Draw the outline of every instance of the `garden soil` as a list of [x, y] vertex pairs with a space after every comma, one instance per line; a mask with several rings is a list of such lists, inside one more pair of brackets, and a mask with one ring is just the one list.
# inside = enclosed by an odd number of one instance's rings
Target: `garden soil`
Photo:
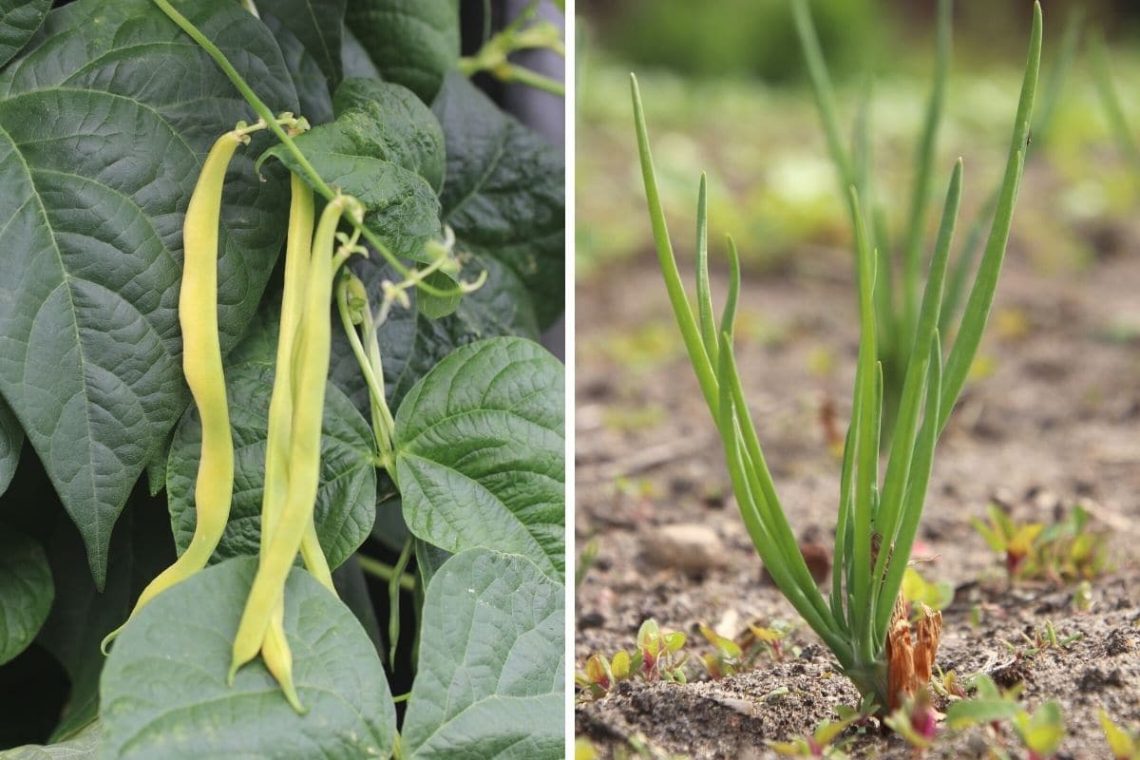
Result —
[[[1044, 266], [1015, 233], [974, 375], [940, 442], [914, 559], [924, 577], [954, 586], [936, 664], [963, 680], [983, 671], [1005, 686], [1023, 683], [1022, 701], [1031, 709], [1050, 699], [1061, 703], [1068, 733], [1059, 758], [1110, 758], [1097, 716], [1101, 707], [1125, 726], [1140, 724], [1140, 365], [1140, 226], [1136, 220], [1086, 230], [1092, 256], [1084, 265]], [[858, 698], [817, 638], [765, 577], [732, 497], [720, 445], [678, 338], [655, 260], [648, 255], [579, 285], [577, 306], [576, 551], [597, 551], [576, 588], [576, 668], [581, 671], [590, 653], [632, 649], [639, 626], [647, 618], [688, 635], [687, 684], [627, 680], [602, 700], [577, 700], [576, 733], [589, 739], [603, 757], [756, 758], [774, 756], [764, 741], [802, 737]], [[844, 251], [818, 249], [773, 274], [745, 276], [737, 344], [741, 374], [780, 497], [800, 538], [828, 558], [836, 511], [839, 463], [836, 444], [846, 428], [858, 335], [850, 261]], [[1078, 503], [1086, 506], [1095, 529], [1107, 533], [1112, 569], [1091, 582], [1091, 607], [1082, 611], [1073, 586], [1045, 580], [1008, 584], [1002, 562], [971, 525], [994, 502], [1020, 520], [1050, 523]], [[712, 681], [699, 660], [712, 650], [697, 629], [704, 622], [728, 636], [779, 620], [795, 623], [780, 660], [765, 655], [743, 673]], [[985, 757], [994, 746], [1025, 756], [1009, 726], [952, 732], [943, 727], [928, 757]], [[913, 752], [899, 737], [867, 724], [847, 729], [839, 743], [853, 757], [909, 758]], [[1068, 645], [1034, 650], [1029, 641], [1049, 623]], [[724, 297], [725, 273], [714, 271], [714, 290]]]

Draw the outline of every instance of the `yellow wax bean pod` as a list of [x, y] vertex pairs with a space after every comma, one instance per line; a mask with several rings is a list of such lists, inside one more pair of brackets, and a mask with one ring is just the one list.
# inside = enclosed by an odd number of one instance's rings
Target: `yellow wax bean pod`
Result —
[[274, 528], [269, 534], [235, 639], [229, 678], [231, 682], [238, 668], [257, 656], [271, 621], [274, 607], [281, 598], [289, 571], [310, 525], [319, 482], [321, 426], [330, 354], [331, 322], [329, 315], [331, 307], [334, 267], [333, 250], [338, 222], [346, 211], [359, 218], [363, 212], [357, 201], [338, 195], [326, 205], [317, 227], [306, 283], [302, 322], [299, 327], [293, 365], [295, 386], [288, 470], [288, 491], [283, 510]]
[[[217, 321], [217, 286], [218, 234], [222, 196], [227, 168], [238, 146], [249, 142], [247, 130], [236, 129], [221, 135], [208, 154], [188, 206], [183, 226], [184, 260], [179, 302], [179, 317], [183, 341], [183, 364], [185, 377], [201, 419], [202, 435], [201, 454], [195, 489], [196, 526], [191, 543], [185, 552], [142, 591], [131, 617], [161, 592], [183, 581], [205, 566], [219, 543], [229, 516], [233, 490], [234, 458]], [[104, 651], [120, 630], [121, 626], [106, 637], [102, 644]]]
[[[269, 536], [276, 528], [288, 490], [288, 458], [293, 412], [292, 355], [296, 331], [301, 319], [306, 272], [310, 263], [314, 218], [314, 203], [312, 190], [297, 174], [291, 176], [291, 203], [287, 241], [279, 337], [276, 355], [277, 366], [269, 409], [265, 462], [260, 549], [263, 555], [269, 543]], [[278, 598], [261, 646], [262, 655], [267, 668], [279, 683], [289, 702], [299, 713], [304, 709], [296, 692], [292, 676], [292, 656], [284, 631], [284, 596]]]

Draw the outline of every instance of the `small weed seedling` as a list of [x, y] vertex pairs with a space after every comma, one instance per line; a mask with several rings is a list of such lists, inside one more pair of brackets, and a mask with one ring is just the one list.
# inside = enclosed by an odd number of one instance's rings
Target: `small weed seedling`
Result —
[[950, 605], [954, 597], [953, 585], [946, 581], [927, 581], [914, 567], [908, 567], [905, 571], [901, 589], [902, 598], [908, 603], [918, 603], [935, 610], [941, 611]]
[[637, 637], [637, 649], [631, 656], [630, 667], [632, 672], [637, 673], [646, 681], [663, 680], [676, 683], [685, 683], [687, 679], [682, 667], [688, 656], [680, 652], [688, 639], [683, 632], [662, 632], [654, 619], [647, 619], [640, 628]]
[[974, 691], [974, 697], [953, 702], [948, 708], [945, 716], [948, 727], [953, 730], [960, 730], [976, 726], [992, 725], [995, 729], [1003, 722], [1011, 719], [1021, 709], [1018, 700], [1025, 685], [1020, 683], [1008, 689], [1001, 690], [988, 675], [980, 674], [973, 678], [972, 686]]
[[895, 711], [884, 719], [884, 723], [898, 734], [919, 753], [923, 752], [931, 746], [938, 730], [939, 713], [934, 709], [929, 690], [921, 687], [913, 697], [907, 697]]
[[834, 721], [823, 721], [810, 736], [801, 737], [785, 742], [766, 740], [767, 746], [781, 756], [827, 758], [834, 760], [844, 760], [847, 756], [839, 745], [834, 744], [842, 732], [856, 720], [858, 716]]
[[737, 673], [745, 667], [745, 660], [743, 648], [732, 639], [721, 635], [707, 625], [702, 623], [699, 627], [701, 634], [713, 647], [714, 651], [701, 656], [701, 661], [709, 675], [714, 681]]
[[697, 210], [697, 292], [695, 313], [681, 280], [661, 205], [641, 100], [635, 77], [631, 83], [635, 122], [644, 182], [660, 267], [689, 358], [722, 441], [738, 506], [753, 543], [774, 583], [832, 652], [842, 672], [886, 715], [929, 680], [941, 629], [941, 614], [927, 607], [913, 626], [898, 599], [924, 504], [936, 443], [960, 394], [981, 337], [1006, 246], [1023, 165], [1040, 61], [1042, 22], [1040, 4], [1035, 4], [1028, 56], [1006, 167], [987, 246], [947, 357], [942, 352], [943, 287], [961, 192], [962, 165], [959, 160], [952, 172], [936, 247], [908, 348], [885, 475], [880, 479], [879, 457], [884, 415], [884, 369], [878, 347], [877, 294], [884, 293], [892, 276], [875, 253], [861, 209], [858, 182], [844, 183], [853, 211], [858, 264], [860, 344], [851, 415], [842, 464], [830, 596], [825, 598], [813, 578], [779, 499], [748, 408], [733, 349], [733, 329], [740, 286], [739, 256], [729, 238], [730, 284], [720, 323], [714, 319], [708, 264], [706, 187], [702, 177]]
[[989, 522], [973, 519], [971, 523], [992, 550], [1004, 556], [1007, 575], [1011, 583], [1015, 580], [1045, 580], [1058, 584], [1096, 579], [1108, 568], [1106, 534], [1090, 528], [1088, 512], [1078, 504], [1062, 520], [1048, 525], [1034, 522], [1021, 523], [1014, 520], [998, 505], [991, 504], [988, 509]]
[[1028, 760], [1047, 760], [1055, 756], [1065, 735], [1064, 719], [1060, 705], [1055, 700], [1044, 703], [1031, 714], [1023, 710], [1014, 715], [1013, 724], [1016, 732], [1028, 752]]
[[1114, 760], [1140, 760], [1140, 732], [1130, 732], [1114, 723], [1106, 712], [1102, 708], [1099, 712], [1099, 720]]
[[702, 635], [713, 648], [713, 652], [702, 655], [701, 660], [710, 677], [715, 680], [736, 674], [753, 666], [761, 656], [767, 655], [774, 661], [781, 661], [785, 655], [783, 641], [791, 630], [790, 626], [781, 621], [777, 621], [767, 628], [750, 623], [747, 630], [735, 639], [722, 636], [706, 624], [700, 624], [699, 629]]
[[973, 698], [952, 703], [946, 713], [946, 724], [953, 730], [989, 725], [997, 731], [1004, 722], [1010, 722], [1026, 750], [1029, 760], [1047, 760], [1055, 755], [1065, 735], [1064, 719], [1059, 703], [1051, 701], [1044, 703], [1031, 713], [1021, 706], [1018, 699], [1023, 688], [1021, 684], [1004, 691], [1000, 690], [989, 676], [980, 673], [974, 680], [976, 694]]
[[1034, 658], [1046, 650], [1064, 650], [1083, 637], [1082, 632], [1062, 637], [1058, 635], [1051, 621], [1046, 621], [1043, 627], [1031, 636], [1023, 632], [1020, 634], [1025, 644], [1021, 647], [1007, 641], [1003, 641], [1004, 645], [1014, 654], [1022, 658]]
[[1011, 581], [1018, 576], [1024, 562], [1030, 552], [1034, 541], [1044, 528], [1043, 524], [1037, 523], [1016, 524], [1012, 519], [1000, 506], [991, 503], [987, 510], [990, 522], [986, 523], [974, 517], [970, 522], [992, 550], [1004, 556], [1007, 575]]
[[580, 698], [587, 700], [599, 699], [610, 693], [618, 683], [635, 677], [648, 682], [662, 680], [674, 683], [687, 683], [687, 678], [683, 667], [688, 656], [681, 652], [688, 638], [681, 632], [662, 632], [655, 619], [647, 619], [641, 626], [637, 635], [636, 649], [630, 651], [620, 650], [610, 659], [599, 653], [592, 654], [587, 660], [585, 669], [575, 674], [575, 683], [581, 693]]

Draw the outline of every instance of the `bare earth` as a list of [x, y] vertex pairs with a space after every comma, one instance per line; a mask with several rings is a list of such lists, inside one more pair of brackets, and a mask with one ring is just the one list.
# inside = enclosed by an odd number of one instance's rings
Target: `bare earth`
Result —
[[[1110, 757], [1096, 716], [1102, 706], [1120, 725], [1140, 724], [1140, 435], [1140, 233], [1136, 222], [1088, 233], [1100, 249], [1092, 265], [1045, 273], [1015, 234], [980, 359], [990, 370], [971, 382], [940, 444], [920, 534], [923, 575], [952, 583], [957, 595], [947, 610], [938, 666], [963, 678], [984, 670], [1006, 686], [1022, 680], [1027, 707], [1058, 699], [1069, 731], [1060, 758]], [[749, 621], [797, 620], [794, 610], [761, 575], [761, 566], [736, 510], [718, 441], [676, 334], [655, 261], [649, 256], [579, 285], [577, 389], [577, 547], [595, 540], [599, 555], [577, 589], [576, 667], [581, 669], [590, 653], [632, 649], [637, 629], [646, 617], [689, 635], [689, 684], [625, 682], [610, 697], [576, 707], [576, 732], [591, 739], [605, 757], [643, 744], [648, 757], [767, 758], [765, 739], [783, 740], [807, 734], [841, 704], [856, 705], [857, 693], [834, 669], [827, 651], [803, 623], [790, 636], [800, 656], [761, 662], [750, 672], [712, 682], [697, 659], [711, 649], [696, 630], [699, 622], [742, 631]], [[839, 462], [827, 443], [820, 407], [831, 405], [840, 435], [845, 430], [858, 337], [850, 263], [844, 251], [808, 251], [794, 271], [745, 279], [738, 353], [749, 398], [778, 490], [798, 534], [829, 547], [834, 528]], [[1111, 532], [1112, 571], [1093, 582], [1092, 610], [1080, 613], [1073, 604], [1073, 589], [1042, 583], [1007, 586], [1001, 562], [969, 524], [969, 517], [983, 517], [991, 499], [1007, 504], [1017, 519], [1047, 521], [1078, 502], [1088, 506], [1098, 526]], [[943, 730], [930, 757], [985, 757], [987, 743], [1023, 754], [1010, 730], [998, 737], [978, 729], [959, 735]], [[664, 525], [707, 525], [715, 534], [711, 557], [676, 557], [655, 538]], [[911, 750], [898, 737], [848, 729], [846, 751], [854, 757], [911, 757]], [[1082, 634], [1071, 646], [1019, 657], [1003, 641], [1019, 647], [1050, 620], [1060, 636]], [[714, 273], [716, 293], [724, 294], [723, 273]]]

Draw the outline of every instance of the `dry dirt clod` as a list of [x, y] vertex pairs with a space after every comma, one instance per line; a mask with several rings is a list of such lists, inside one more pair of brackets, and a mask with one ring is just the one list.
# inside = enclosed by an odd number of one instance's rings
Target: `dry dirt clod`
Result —
[[644, 557], [647, 561], [659, 567], [676, 569], [691, 575], [699, 575], [711, 570], [725, 567], [727, 553], [723, 542], [712, 528], [698, 523], [678, 523], [660, 527], [644, 536], [642, 542]]

